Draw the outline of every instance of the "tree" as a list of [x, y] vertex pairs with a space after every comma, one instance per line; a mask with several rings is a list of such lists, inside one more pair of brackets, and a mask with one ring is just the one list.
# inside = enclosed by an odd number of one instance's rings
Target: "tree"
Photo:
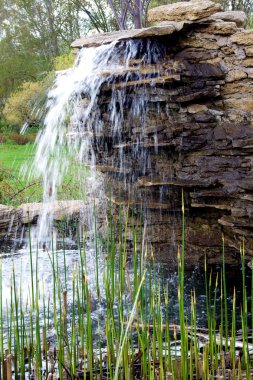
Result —
[[231, 10], [236, 11], [238, 10], [243, 11], [246, 13], [248, 21], [248, 27], [252, 27], [253, 21], [252, 22], [253, 14], [253, 1], [251, 0], [218, 0], [218, 2], [222, 4], [223, 8], [226, 10]]
[[241, 10], [243, 11], [248, 15], [253, 12], [253, 4], [252, 0], [231, 0], [227, 1], [227, 6], [233, 10]]
[[232, 10], [241, 10], [245, 12], [247, 16], [247, 25], [250, 29], [251, 28], [253, 27], [253, 0], [230, 0], [229, 2]]
[[41, 80], [53, 68], [54, 58], [63, 52], [68, 51], [70, 47], [70, 43], [81, 35], [86, 33], [87, 29], [87, 18], [84, 17], [82, 11], [73, 0], [0, 0], [0, 73], [0, 111], [4, 104], [10, 93], [17, 90], [22, 83]]
[[108, 6], [107, 0], [85, 0], [87, 1], [79, 0], [73, 0], [78, 8], [87, 16], [87, 32], [90, 29], [94, 29], [98, 32], [108, 32], [117, 29], [118, 27]]
[[70, 52], [56, 57], [54, 60], [53, 69], [44, 79], [36, 82], [28, 81], [24, 82], [19, 88], [10, 95], [5, 103], [2, 113], [5, 119], [9, 125], [20, 127], [25, 123], [29, 126], [38, 125], [41, 123], [44, 111], [44, 105], [46, 101], [47, 93], [48, 89], [52, 86], [55, 75], [55, 70], [65, 70], [72, 66], [74, 62], [74, 55]]
[[2, 108], [9, 95], [21, 85], [23, 81], [35, 81], [40, 79], [47, 71], [51, 69], [51, 62], [42, 55], [33, 53], [35, 49], [31, 40], [30, 46], [24, 48], [15, 42], [11, 35], [7, 35], [4, 39], [0, 40], [0, 73], [1, 71], [0, 80], [0, 109]]
[[133, 26], [138, 29], [146, 25], [147, 11], [151, 0], [108, 0], [108, 3], [111, 9], [119, 28], [119, 29], [123, 30]]

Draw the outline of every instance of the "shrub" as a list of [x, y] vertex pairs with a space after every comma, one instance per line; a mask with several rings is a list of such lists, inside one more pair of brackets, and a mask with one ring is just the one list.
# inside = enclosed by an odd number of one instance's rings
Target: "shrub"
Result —
[[[52, 85], [54, 78], [54, 72], [49, 72], [43, 80], [35, 82], [28, 81], [23, 83], [19, 89], [10, 95], [5, 104], [2, 113], [5, 119], [4, 123], [7, 125], [10, 124], [12, 131], [15, 126], [19, 128], [26, 122], [30, 128], [30, 126], [39, 125], [43, 116], [43, 107], [46, 100], [47, 91]], [[74, 65], [75, 57], [71, 51], [54, 58], [54, 69], [58, 71], [66, 69]], [[1, 118], [0, 120], [0, 131], [1, 129]]]
[[5, 136], [1, 134], [0, 135], [0, 144], [4, 143], [6, 140]]
[[[5, 119], [5, 123], [6, 125], [10, 124], [12, 131], [15, 126], [19, 128], [26, 122], [30, 128], [30, 126], [39, 125], [43, 116], [43, 107], [46, 100], [47, 91], [52, 85], [54, 78], [54, 72], [49, 72], [43, 80], [35, 82], [28, 81], [23, 83], [18, 90], [10, 95], [5, 104], [2, 113]], [[55, 58], [54, 63], [54, 70], [64, 70], [74, 65], [75, 57], [72, 52], [68, 52]], [[1, 129], [1, 119], [0, 121], [0, 131]]]
[[74, 54], [70, 51], [55, 58], [54, 63], [54, 69], [58, 71], [65, 70], [73, 66], [75, 59], [75, 58]]
[[37, 133], [30, 133], [25, 136], [26, 137], [29, 139], [29, 142], [34, 143], [36, 139], [37, 135]]
[[10, 135], [10, 139], [18, 145], [24, 145], [30, 142], [31, 141], [29, 137], [27, 136], [22, 135], [15, 133], [14, 133]]
[[2, 113], [9, 124], [14, 125], [21, 127], [25, 122], [30, 126], [32, 125], [36, 125], [40, 122], [41, 114], [38, 110], [42, 108], [45, 102], [46, 98], [47, 89], [50, 84], [47, 77], [46, 80], [41, 81], [37, 82], [27, 82], [23, 83], [19, 90], [11, 95], [6, 102]]
[[9, 126], [3, 118], [1, 118], [1, 113], [0, 115], [0, 133], [4, 135], [7, 133], [8, 133], [9, 129]]

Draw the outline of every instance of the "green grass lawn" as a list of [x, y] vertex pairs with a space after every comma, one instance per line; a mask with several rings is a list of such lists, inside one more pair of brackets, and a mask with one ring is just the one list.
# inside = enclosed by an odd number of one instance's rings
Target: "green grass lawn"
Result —
[[[43, 198], [43, 191], [40, 179], [34, 179], [28, 180], [26, 175], [22, 174], [26, 171], [21, 168], [28, 168], [27, 173], [29, 173], [29, 166], [32, 162], [36, 151], [36, 145], [32, 143], [24, 145], [19, 145], [9, 142], [0, 145], [0, 204], [9, 204], [14, 206], [18, 206], [23, 203], [37, 202], [41, 202]], [[73, 160], [69, 173], [65, 175], [62, 185], [58, 189], [58, 199], [77, 199], [84, 198], [85, 196], [80, 179], [84, 178], [89, 174], [83, 164], [79, 164]]]
[[9, 204], [16, 206], [22, 204], [20, 203], [37, 201], [41, 200], [42, 194], [41, 181], [28, 181], [26, 176], [22, 175], [22, 168], [29, 164], [32, 160], [34, 156], [36, 148], [34, 144], [30, 143], [25, 145], [20, 145], [9, 142], [0, 145], [0, 203]]
[[36, 148], [34, 144], [18, 145], [16, 144], [7, 143], [3, 144], [0, 144], [0, 165], [11, 171], [13, 174], [18, 175], [23, 164], [29, 164], [33, 158], [35, 153]]

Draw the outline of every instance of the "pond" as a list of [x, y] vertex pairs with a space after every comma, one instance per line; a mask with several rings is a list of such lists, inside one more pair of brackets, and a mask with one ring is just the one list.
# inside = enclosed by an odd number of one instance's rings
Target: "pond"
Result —
[[[152, 336], [156, 336], [156, 346], [161, 338], [163, 354], [175, 357], [182, 355], [181, 329], [182, 305], [179, 293], [182, 270], [159, 262], [145, 257], [142, 252], [134, 251], [132, 255], [121, 246], [116, 246], [115, 242], [90, 238], [80, 239], [79, 244], [74, 237], [62, 239], [54, 233], [52, 239], [39, 247], [29, 239], [27, 231], [24, 239], [1, 245], [1, 325], [2, 346], [6, 346], [19, 357], [24, 349], [27, 354], [27, 345], [32, 343], [35, 357], [39, 344], [44, 352], [41, 359], [42, 376], [49, 372], [50, 355], [45, 353], [47, 347], [52, 356], [55, 349], [64, 351], [66, 356], [75, 354], [82, 371], [89, 371], [89, 355], [93, 355], [94, 363], [93, 372], [108, 370], [108, 356], [111, 350], [116, 350], [128, 322], [131, 321], [130, 347], [135, 350], [139, 351], [145, 329], [147, 329], [152, 351]], [[240, 312], [243, 302], [242, 281], [250, 287], [250, 270], [246, 269], [245, 280], [239, 273], [240, 269], [235, 273], [234, 268], [227, 268], [226, 277], [221, 274], [221, 267], [209, 268], [207, 272], [197, 267], [193, 270], [184, 272], [184, 289], [183, 316], [185, 325], [203, 335], [202, 340], [207, 338], [211, 328], [214, 334], [222, 327], [225, 333], [226, 325], [230, 332], [237, 325], [240, 329], [241, 317]], [[53, 371], [61, 378], [61, 374], [64, 369], [58, 358], [54, 360]], [[26, 363], [24, 372], [27, 379], [36, 368], [32, 360], [30, 367]], [[233, 306], [233, 286], [237, 289], [236, 294], [237, 304]], [[205, 345], [200, 339], [198, 343], [200, 353]], [[35, 226], [30, 233], [31, 239], [36, 235]], [[226, 289], [220, 286], [225, 277], [227, 284]], [[170, 349], [166, 344], [166, 328], [169, 339]], [[15, 372], [15, 361], [12, 362], [13, 377]], [[225, 289], [227, 293], [225, 302], [222, 293]], [[231, 319], [236, 312], [236, 323]], [[251, 324], [251, 313], [246, 320]], [[20, 357], [18, 365], [23, 365]], [[30, 361], [29, 354], [25, 361]], [[111, 359], [115, 364], [117, 358]], [[136, 296], [139, 304], [135, 304]], [[74, 351], [70, 354], [69, 347]], [[162, 335], [159, 339], [159, 329]]]

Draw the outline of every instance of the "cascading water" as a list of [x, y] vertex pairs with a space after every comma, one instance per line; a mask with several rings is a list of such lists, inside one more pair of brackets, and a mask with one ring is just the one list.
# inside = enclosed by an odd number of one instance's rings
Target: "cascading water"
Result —
[[[180, 220], [170, 199], [170, 185], [176, 186], [173, 195], [182, 197], [181, 188], [189, 178], [174, 175], [184, 160], [189, 167], [195, 160], [187, 161], [189, 145], [205, 146], [202, 137], [206, 127], [202, 123], [210, 120], [211, 128], [216, 127], [211, 115], [198, 115], [193, 125], [201, 135], [188, 134], [193, 118], [188, 108], [192, 101], [201, 100], [202, 92], [198, 89], [208, 87], [210, 91], [219, 86], [213, 78], [224, 78], [210, 66], [189, 65], [178, 58], [170, 40], [166, 47], [154, 40], [129, 41], [81, 50], [74, 68], [59, 74], [48, 97], [45, 127], [38, 139], [38, 147], [31, 175], [43, 176], [44, 202], [34, 249], [19, 251], [11, 270], [9, 257], [2, 257], [0, 312], [4, 311], [4, 318], [0, 317], [0, 336], [7, 326], [8, 346], [14, 347], [15, 379], [19, 370], [18, 365], [26, 360], [24, 344], [34, 340], [32, 327], [36, 323], [35, 349], [29, 344], [32, 357], [28, 357], [29, 367], [26, 379], [30, 377], [32, 363], [35, 375], [41, 358], [41, 331], [43, 335], [43, 356], [47, 357], [47, 339], [54, 344], [57, 340], [52, 373], [57, 359], [59, 375], [63, 365], [71, 366], [71, 378], [75, 377], [77, 367], [90, 377], [101, 372], [112, 375], [119, 362], [121, 347], [124, 352], [122, 372], [127, 379], [130, 372], [140, 379], [149, 366], [153, 376], [164, 377], [164, 365], [168, 359], [174, 363], [167, 374], [174, 366], [178, 371], [185, 358], [185, 369], [197, 367], [201, 361], [212, 344], [216, 355], [222, 347], [220, 332], [218, 344], [210, 342], [209, 336], [216, 338], [216, 326], [224, 326], [223, 313], [227, 327], [227, 303], [233, 310], [228, 310], [232, 316], [232, 331], [236, 325], [235, 296], [226, 297], [225, 265], [217, 271], [213, 306], [212, 278], [197, 271], [185, 272], [179, 249], [179, 276], [169, 268], [159, 269], [160, 251], [155, 252], [158, 260], [146, 261], [147, 245], [159, 242], [164, 248], [167, 260], [171, 252], [168, 248], [173, 230], [172, 218]], [[53, 203], [57, 198], [58, 187], [66, 176], [78, 176], [81, 189], [102, 200], [111, 191], [119, 200], [118, 204], [132, 205], [126, 225], [118, 208], [103, 211], [110, 216], [106, 235], [85, 244], [81, 240], [78, 247], [66, 249], [65, 240], [62, 248], [48, 249], [44, 242], [50, 234], [53, 226]], [[206, 311], [210, 328], [206, 344], [199, 346], [200, 340], [193, 340], [197, 325], [206, 325]], [[89, 167], [89, 175], [83, 180], [79, 167]], [[203, 347], [204, 355], [192, 358], [192, 347], [196, 348], [198, 355]], [[175, 322], [180, 321], [180, 343], [177, 339]], [[243, 291], [243, 303], [247, 311], [247, 294]], [[189, 230], [185, 232], [187, 252], [189, 245]], [[108, 173], [99, 184], [99, 172]], [[141, 368], [139, 378], [131, 368]], [[197, 81], [202, 66], [204, 79]], [[38, 248], [37, 239], [44, 244], [44, 250]], [[170, 322], [173, 322], [174, 338], [170, 332]], [[129, 251], [127, 243], [132, 239], [133, 245]], [[161, 371], [156, 373], [157, 357]], [[224, 358], [226, 348], [220, 352], [220, 358]], [[216, 311], [216, 299], [222, 314]], [[23, 340], [19, 346], [19, 329]], [[205, 105], [197, 104], [197, 108], [206, 109]], [[242, 326], [246, 325], [247, 317], [243, 317]], [[6, 308], [3, 304], [3, 296], [7, 298]], [[178, 122], [173, 124], [173, 117], [178, 117]], [[243, 278], [243, 289], [248, 286]], [[90, 223], [95, 219], [91, 212]], [[194, 189], [194, 179], [189, 189]], [[170, 80], [180, 81], [171, 85]], [[47, 313], [45, 306], [46, 299], [48, 303]], [[192, 204], [188, 201], [186, 205], [190, 208]], [[91, 211], [94, 204], [90, 201]], [[31, 303], [30, 311], [27, 300]], [[44, 373], [48, 372], [45, 364]]]
[[[65, 176], [77, 176], [80, 182], [80, 199], [86, 194], [91, 194], [89, 222], [91, 232], [94, 228], [93, 197], [103, 199], [110, 186], [106, 177], [100, 177], [96, 168], [103, 172], [103, 165], [112, 172], [110, 179], [119, 179], [122, 185], [118, 194], [127, 193], [131, 198], [132, 186], [140, 174], [145, 175], [150, 168], [149, 152], [145, 145], [147, 122], [150, 112], [157, 117], [159, 106], [150, 104], [149, 94], [145, 90], [152, 85], [152, 79], [160, 76], [160, 63], [164, 54], [164, 47], [153, 40], [132, 40], [93, 48], [84, 49], [79, 52], [74, 68], [57, 74], [54, 86], [49, 92], [46, 106], [47, 110], [43, 129], [38, 137], [36, 154], [30, 175], [43, 178], [43, 200], [44, 206], [37, 225], [31, 228], [32, 238], [26, 245], [33, 244], [31, 252], [26, 248], [17, 252], [14, 265], [17, 282], [22, 283], [21, 279], [28, 281], [31, 277], [35, 282], [35, 274], [31, 268], [31, 262], [36, 263], [37, 289], [50, 298], [53, 303], [52, 295], [53, 281], [51, 263], [53, 254], [46, 248], [53, 228], [53, 204], [57, 199], [57, 189]], [[101, 288], [100, 301], [105, 302], [106, 296], [103, 290], [105, 258], [102, 250], [91, 243], [87, 246], [86, 262], [90, 286], [90, 294], [94, 301], [97, 297], [96, 282], [96, 273], [99, 265], [98, 280]], [[60, 279], [67, 289], [72, 280], [71, 267], [74, 272], [80, 257], [76, 246], [72, 247], [70, 241], [66, 250], [53, 243], [53, 248], [57, 247], [56, 258]], [[9, 267], [9, 255], [3, 262], [4, 270], [3, 287], [6, 291], [12, 280], [12, 271]], [[138, 131], [132, 138], [131, 146], [127, 146], [125, 136], [131, 135], [133, 128]], [[82, 169], [86, 164], [90, 173], [82, 179]], [[22, 289], [24, 299], [32, 290]], [[155, 123], [153, 127], [154, 146], [156, 151]], [[130, 263], [129, 278], [133, 279], [133, 271]], [[68, 268], [67, 279], [64, 279], [64, 269]], [[129, 171], [129, 166], [134, 162], [134, 170]], [[98, 306], [94, 304], [94, 315], [96, 315]], [[117, 155], [112, 155], [112, 148], [117, 151]], [[174, 272], [171, 279], [172, 283], [176, 275]], [[43, 248], [38, 250], [38, 243]], [[129, 160], [129, 150], [131, 157], [131, 164]], [[107, 211], [104, 207], [105, 216]]]
[[[112, 171], [123, 178], [123, 187], [128, 191], [128, 184], [133, 182], [135, 175], [141, 171], [144, 176], [149, 163], [147, 152], [142, 146], [143, 137], [148, 109], [148, 97], [145, 91], [145, 85], [140, 88], [139, 82], [147, 80], [147, 86], [154, 76], [159, 76], [159, 63], [164, 53], [164, 47], [151, 40], [132, 40], [119, 43], [115, 42], [100, 47], [83, 49], [79, 52], [75, 66], [71, 69], [57, 75], [53, 89], [48, 93], [47, 110], [45, 121], [45, 127], [38, 139], [38, 146], [33, 166], [32, 173], [43, 177], [43, 197], [44, 207], [40, 218], [38, 240], [44, 240], [52, 226], [52, 202], [57, 199], [57, 188], [66, 173], [71, 176], [76, 175], [71, 164], [73, 159], [86, 164], [91, 169], [88, 178], [88, 189], [90, 193], [91, 183], [96, 190], [94, 195], [101, 197], [99, 193], [104, 186], [98, 186], [95, 177], [95, 169], [99, 162], [99, 151], [102, 145], [104, 151], [108, 152], [106, 165], [110, 166]], [[129, 132], [131, 126], [140, 130], [131, 147], [133, 159], [136, 163], [136, 170], [129, 175], [128, 164], [124, 151], [124, 133]], [[112, 161], [110, 150], [110, 145], [117, 146], [119, 153], [119, 162]], [[156, 71], [152, 68], [143, 73], [141, 68], [143, 64], [147, 67], [156, 65]], [[87, 188], [87, 184], [83, 183], [83, 179], [79, 177], [82, 189]], [[106, 101], [102, 102], [106, 95]], [[158, 108], [155, 112], [159, 112]]]
[[[47, 110], [43, 129], [37, 139], [37, 149], [35, 158], [30, 173], [30, 177], [43, 177], [43, 202], [44, 206], [37, 225], [31, 228], [31, 242], [24, 240], [26, 247], [16, 253], [16, 274], [18, 279], [31, 277], [30, 264], [29, 243], [32, 244], [32, 259], [34, 263], [38, 260], [40, 286], [47, 284], [45, 288], [50, 294], [52, 286], [52, 278], [51, 269], [47, 262], [49, 255], [46, 248], [50, 244], [53, 226], [53, 205], [57, 198], [57, 190], [62, 181], [64, 176], [77, 177], [80, 183], [80, 198], [88, 194], [92, 195], [90, 203], [90, 215], [84, 217], [90, 224], [90, 231], [94, 229], [93, 197], [99, 198], [101, 202], [105, 195], [105, 190], [109, 188], [106, 177], [101, 178], [96, 170], [97, 166], [106, 165], [115, 177], [121, 179], [123, 190], [127, 193], [131, 194], [131, 186], [140, 172], [144, 175], [150, 164], [147, 150], [142, 145], [145, 140], [145, 130], [148, 112], [150, 111], [149, 96], [146, 92], [146, 87], [152, 85], [152, 79], [160, 75], [160, 63], [164, 53], [164, 47], [155, 41], [149, 40], [131, 40], [119, 43], [116, 42], [95, 48], [82, 49], [79, 53], [74, 67], [64, 72], [58, 72], [53, 88], [49, 92], [46, 106]], [[95, 283], [95, 271], [94, 246], [90, 243], [87, 258], [91, 283]], [[67, 265], [70, 269], [75, 263], [77, 252], [70, 239], [68, 246], [67, 255]], [[11, 282], [11, 270], [7, 270], [10, 258], [8, 255], [4, 263], [4, 286], [7, 288]], [[130, 135], [133, 128], [139, 131], [132, 140], [132, 147], [125, 147], [125, 134]], [[129, 172], [129, 156], [125, 154], [125, 149], [131, 149], [131, 156], [135, 166], [135, 170]], [[63, 272], [62, 249], [58, 247], [60, 272]], [[88, 165], [89, 173], [83, 178], [83, 166]], [[111, 154], [112, 147], [116, 147], [118, 153], [116, 158]], [[100, 269], [104, 259], [99, 249]], [[156, 105], [152, 112], [156, 114], [160, 109]], [[107, 152], [107, 156], [103, 153], [103, 163], [99, 151]], [[103, 282], [103, 274], [101, 269], [99, 281]], [[91, 291], [96, 292], [95, 286]], [[57, 246], [54, 240], [53, 247]], [[38, 242], [41, 249], [38, 250]]]

